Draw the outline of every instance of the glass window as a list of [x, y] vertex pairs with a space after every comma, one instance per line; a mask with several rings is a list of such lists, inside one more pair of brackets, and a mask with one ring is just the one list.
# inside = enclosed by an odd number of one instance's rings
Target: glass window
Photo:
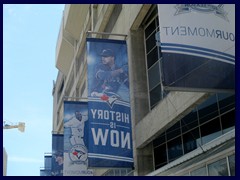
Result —
[[228, 176], [228, 170], [226, 160], [226, 158], [222, 159], [213, 163], [208, 165], [208, 168], [209, 176]]
[[150, 91], [151, 90], [159, 84], [160, 84], [160, 76], [156, 76], [156, 74], [160, 74], [160, 68], [159, 70], [160, 66], [159, 68], [159, 62], [155, 63], [148, 71], [149, 85], [149, 87]]
[[156, 169], [161, 167], [167, 164], [167, 155], [166, 148], [166, 144], [162, 144], [164, 145], [159, 146], [156, 148], [154, 148], [154, 159], [155, 167]]
[[129, 176], [134, 176], [134, 171], [130, 169], [129, 169], [126, 175]]
[[201, 124], [213, 118], [214, 118], [219, 115], [218, 111], [218, 107], [216, 99], [216, 95], [213, 95], [213, 96], [206, 100], [205, 102], [198, 106], [199, 120], [200, 124]]
[[196, 109], [190, 113], [183, 118], [181, 119], [182, 131], [183, 133], [192, 129], [198, 126], [198, 120], [197, 113]]
[[[145, 32], [145, 36], [147, 40], [148, 38], [153, 32], [156, 28], [156, 25], [154, 20], [146, 27]], [[151, 17], [146, 21], [151, 21], [153, 17]]]
[[156, 87], [151, 91], [150, 92], [150, 103], [152, 109], [160, 100], [161, 98], [161, 85], [159, 85]]
[[234, 129], [235, 125], [235, 110], [234, 110], [232, 111], [231, 111], [221, 116], [221, 121], [222, 125], [223, 133], [229, 132], [230, 130]]
[[115, 176], [120, 176], [121, 174], [121, 173], [120, 169], [116, 169], [114, 170]]
[[182, 143], [181, 138], [182, 137], [177, 137], [179, 138], [176, 138], [172, 140], [167, 143], [168, 150], [168, 154], [169, 162], [173, 161], [174, 160], [183, 155]]
[[235, 106], [235, 95], [223, 94], [218, 94], [219, 104], [220, 113], [222, 114], [223, 113], [234, 108]]
[[215, 118], [215, 119], [201, 126], [200, 127], [201, 134], [202, 140], [202, 144], [204, 144], [216, 138], [221, 135], [221, 131], [220, 122], [219, 118]]
[[207, 176], [207, 171], [205, 166], [203, 167], [202, 167], [191, 172], [191, 176]]
[[[219, 115], [216, 101], [217, 99], [215, 94], [200, 105], [194, 109], [194, 110], [168, 129], [153, 141], [154, 152], [155, 164], [155, 168], [158, 168], [178, 158], [184, 154], [188, 153], [199, 147], [200, 145], [205, 144], [218, 137], [222, 135], [222, 129], [224, 134], [235, 127], [235, 109], [232, 110], [222, 115]], [[230, 168], [231, 174], [235, 174], [235, 156], [233, 157], [229, 158]], [[202, 112], [199, 113], [203, 120], [201, 125], [199, 125], [198, 120], [198, 110]], [[201, 170], [200, 169], [192, 173], [195, 175], [200, 174]], [[212, 117], [211, 111], [218, 112]], [[164, 157], [158, 154], [162, 153]], [[166, 148], [166, 144], [167, 142], [167, 151]], [[182, 138], [180, 137], [182, 132]], [[219, 120], [221, 116], [221, 121]], [[223, 97], [221, 100], [223, 101]], [[166, 152], [168, 153], [166, 156]], [[229, 98], [230, 96], [226, 97]], [[210, 110], [207, 109], [210, 108]]]
[[156, 62], [157, 62], [159, 58], [158, 57], [158, 51], [157, 53], [158, 50], [156, 46], [155, 47], [152, 51], [147, 54], [147, 59], [148, 69]]
[[[156, 30], [152, 31], [152, 34], [147, 38], [146, 43], [146, 48], [147, 52], [150, 52], [155, 46], [156, 48], [156, 39], [155, 38]], [[154, 28], [156, 28], [155, 25]]]
[[233, 176], [235, 176], [235, 154], [228, 157], [229, 159], [230, 174], [231, 173], [230, 175]]
[[161, 145], [161, 144], [166, 142], [165, 135], [165, 133], [164, 133], [159, 136], [154, 140], [153, 141], [153, 146], [155, 147]]
[[148, 77], [149, 85], [148, 89], [149, 87], [150, 105], [152, 110], [156, 105], [163, 97], [162, 89], [160, 83], [161, 85], [161, 75], [160, 66], [159, 61], [160, 63], [161, 49], [157, 46], [156, 41], [156, 34], [159, 30], [159, 25], [158, 12], [157, 5], [153, 5], [145, 19], [143, 23], [143, 27], [145, 28], [145, 47], [147, 62]]
[[195, 149], [201, 145], [199, 133], [199, 128], [195, 128], [195, 129], [187, 133], [183, 134], [183, 138], [184, 152], [185, 154]]
[[127, 169], [121, 169], [121, 174], [122, 176], [127, 174]]
[[176, 123], [166, 131], [166, 136], [168, 141], [169, 140], [175, 138], [176, 138], [176, 137], [181, 135], [180, 126], [180, 121], [179, 121]]

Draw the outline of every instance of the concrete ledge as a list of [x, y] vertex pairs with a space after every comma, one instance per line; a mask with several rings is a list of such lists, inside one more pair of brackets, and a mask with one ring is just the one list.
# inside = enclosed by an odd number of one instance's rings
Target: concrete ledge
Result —
[[135, 133], [136, 141], [136, 148], [141, 148], [148, 144], [149, 143], [167, 129], [191, 111], [195, 106], [203, 101], [207, 98], [209, 94], [196, 92], [175, 92], [173, 91], [168, 94], [166, 98], [165, 98], [149, 113], [135, 126]]

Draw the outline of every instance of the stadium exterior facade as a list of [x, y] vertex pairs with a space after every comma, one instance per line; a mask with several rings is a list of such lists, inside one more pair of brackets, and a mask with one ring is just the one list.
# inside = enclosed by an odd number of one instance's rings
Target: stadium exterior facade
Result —
[[73, 100], [86, 99], [88, 94], [87, 89], [87, 70], [86, 37], [110, 39], [126, 40], [128, 53], [129, 65], [129, 76], [133, 145], [134, 169], [94, 169], [94, 175], [129, 175], [140, 176], [144, 175], [155, 176], [173, 176], [200, 175], [209, 176], [214, 175], [235, 176], [235, 93], [221, 93], [192, 91], [166, 91], [162, 90], [160, 64], [161, 66], [161, 52], [156, 43], [155, 35], [159, 30], [159, 15], [157, 5], [149, 4], [66, 4], [64, 10], [56, 46], [56, 66], [59, 71], [52, 91], [53, 99], [53, 133], [62, 134], [64, 130], [63, 127], [63, 100], [68, 99]]

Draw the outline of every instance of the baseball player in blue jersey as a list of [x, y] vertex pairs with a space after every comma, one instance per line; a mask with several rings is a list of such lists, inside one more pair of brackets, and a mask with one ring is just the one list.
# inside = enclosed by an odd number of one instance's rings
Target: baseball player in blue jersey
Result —
[[115, 59], [114, 52], [110, 49], [104, 49], [101, 54], [101, 63], [96, 66], [95, 82], [95, 86], [91, 94], [91, 96], [95, 96], [99, 97], [103, 95], [104, 94], [110, 96], [116, 96], [120, 99], [124, 100], [127, 97], [125, 97], [128, 93], [129, 86], [128, 77], [128, 65], [123, 65], [122, 67], [118, 67], [115, 63]]

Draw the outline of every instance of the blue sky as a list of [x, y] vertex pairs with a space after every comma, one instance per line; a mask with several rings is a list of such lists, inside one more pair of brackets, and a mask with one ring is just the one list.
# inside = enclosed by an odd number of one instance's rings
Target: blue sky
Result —
[[51, 135], [52, 125], [53, 103], [52, 91], [53, 83], [57, 76], [57, 70], [55, 66], [55, 49], [61, 21], [64, 5], [60, 4], [9, 4], [4, 4], [3, 7], [3, 120], [17, 124], [20, 122], [25, 122], [26, 126], [24, 133], [14, 129], [3, 130], [3, 143], [8, 155], [8, 159], [7, 176], [39, 176], [40, 168], [44, 166], [44, 153], [51, 152]]

